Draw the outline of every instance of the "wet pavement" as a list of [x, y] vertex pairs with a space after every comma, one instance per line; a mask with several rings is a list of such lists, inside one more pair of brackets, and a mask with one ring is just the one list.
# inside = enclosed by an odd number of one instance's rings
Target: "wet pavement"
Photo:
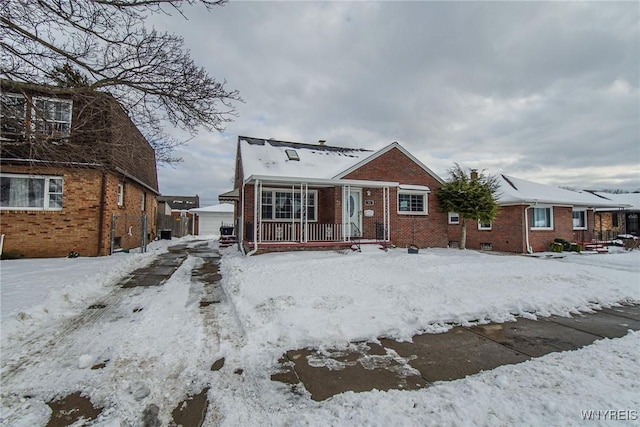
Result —
[[[279, 371], [271, 376], [272, 380], [290, 384], [293, 392], [299, 392], [301, 387], [307, 390], [313, 400], [321, 401], [346, 391], [361, 392], [373, 390], [415, 390], [425, 388], [437, 381], [455, 380], [503, 365], [518, 363], [553, 352], [578, 349], [599, 339], [625, 336], [629, 330], [640, 330], [640, 305], [628, 305], [600, 310], [596, 313], [577, 315], [569, 318], [555, 317], [542, 318], [537, 321], [521, 318], [514, 322], [466, 327], [458, 326], [445, 333], [414, 335], [412, 342], [400, 342], [383, 337], [376, 342], [363, 342], [351, 343], [345, 348], [332, 350], [302, 349], [288, 351], [278, 362]], [[150, 266], [137, 270], [122, 282], [122, 287], [161, 286], [180, 266], [189, 255], [200, 256], [204, 262], [192, 272], [192, 278], [204, 284], [204, 290], [200, 305], [207, 320], [213, 305], [225, 300], [225, 296], [220, 285], [219, 254], [205, 243], [193, 246], [193, 242], [188, 245], [176, 245], [169, 248], [169, 252], [160, 255]], [[53, 411], [49, 426], [69, 425], [80, 418], [95, 419], [103, 408], [93, 408], [88, 397], [75, 393], [58, 401], [49, 403]], [[183, 402], [177, 402], [172, 414], [174, 423], [180, 425], [201, 426], [209, 407], [207, 397], [209, 389], [205, 388], [196, 395], [187, 396]], [[144, 412], [144, 425], [153, 425], [158, 409], [150, 405]], [[224, 365], [224, 358], [212, 362], [211, 371], [220, 370]]]
[[564, 317], [555, 316], [533, 320], [519, 318], [516, 322], [498, 323], [468, 327], [455, 327], [446, 333], [436, 334], [425, 334], [414, 336], [412, 342], [400, 342], [386, 338], [379, 339], [379, 343], [352, 343], [346, 349], [330, 350], [303, 349], [288, 351], [280, 360], [280, 371], [273, 375], [272, 380], [290, 384], [293, 391], [301, 385], [310, 393], [313, 400], [320, 401], [343, 392], [398, 389], [418, 389], [429, 386], [432, 382], [458, 379], [503, 365], [518, 363], [553, 352], [579, 349], [599, 339], [623, 337], [631, 330], [640, 330], [640, 305], [625, 305], [587, 314]]
[[[207, 310], [208, 305], [220, 302], [223, 297], [223, 292], [220, 286], [219, 261], [220, 256], [217, 250], [209, 247], [207, 241], [193, 241], [188, 244], [180, 244], [169, 247], [167, 253], [161, 254], [148, 266], [136, 270], [121, 282], [122, 288], [162, 286], [175, 272], [190, 255], [199, 256], [203, 261], [202, 265], [192, 271], [192, 279], [202, 283], [204, 287], [203, 298], [200, 302], [201, 310]], [[47, 427], [58, 427], [74, 425], [81, 419], [88, 421], [94, 420], [99, 416], [103, 409], [94, 407], [89, 396], [82, 395], [79, 391], [47, 403], [51, 409], [52, 413]], [[180, 425], [186, 427], [202, 427], [208, 408], [208, 402], [207, 395], [209, 391], [208, 387], [197, 394], [187, 396], [182, 402], [176, 402], [175, 408], [172, 412], [172, 425]], [[143, 427], [160, 425], [158, 418], [158, 407], [150, 403], [141, 415]], [[97, 303], [89, 306], [87, 310], [97, 310], [106, 308], [104, 304]], [[92, 366], [91, 369], [102, 369], [110, 362], [107, 358], [103, 363]], [[213, 365], [220, 364], [220, 361], [215, 361]]]

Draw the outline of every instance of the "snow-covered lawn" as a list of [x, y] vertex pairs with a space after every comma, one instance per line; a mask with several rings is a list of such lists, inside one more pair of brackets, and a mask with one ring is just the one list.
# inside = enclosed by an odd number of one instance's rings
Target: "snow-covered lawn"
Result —
[[[4, 425], [45, 425], [49, 413], [44, 401], [79, 389], [107, 408], [95, 425], [114, 426], [138, 425], [143, 407], [153, 402], [161, 407], [160, 418], [167, 422], [174, 403], [210, 384], [208, 425], [583, 425], [583, 411], [628, 411], [617, 416], [636, 417], [640, 401], [640, 353], [640, 332], [619, 339], [603, 340], [578, 351], [551, 354], [522, 364], [505, 366], [456, 381], [439, 383], [420, 391], [345, 393], [319, 403], [288, 390], [287, 386], [269, 379], [283, 351], [304, 347], [340, 347], [350, 341], [386, 337], [409, 340], [416, 332], [442, 332], [454, 324], [513, 320], [515, 316], [567, 315], [625, 302], [640, 303], [640, 251], [595, 255], [569, 254], [563, 259], [544, 259], [432, 248], [413, 255], [401, 249], [386, 251], [364, 246], [362, 253], [312, 252], [271, 254], [247, 258], [228, 248], [221, 262], [222, 284], [229, 300], [211, 307], [210, 316], [196, 306], [203, 288], [192, 280], [189, 272], [203, 261], [191, 255], [171, 280], [159, 288], [139, 289], [115, 301], [124, 309], [103, 328], [86, 328], [52, 341], [49, 355], [31, 351], [30, 347], [40, 345], [36, 338], [55, 334], [64, 320], [83, 312], [90, 303], [110, 298], [118, 279], [165, 250], [166, 242], [155, 242], [149, 254], [122, 254], [111, 258], [1, 261], [2, 347], [1, 372], [3, 376], [0, 422]], [[103, 370], [82, 369], [77, 362], [83, 358], [111, 360]], [[225, 368], [214, 373], [210, 371], [211, 362], [225, 356]], [[138, 401], [131, 397], [141, 387], [148, 387], [149, 397]], [[614, 416], [601, 412], [591, 417]]]

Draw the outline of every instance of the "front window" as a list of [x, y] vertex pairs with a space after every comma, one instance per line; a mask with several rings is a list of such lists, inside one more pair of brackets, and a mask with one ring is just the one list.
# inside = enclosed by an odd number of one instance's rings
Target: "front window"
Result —
[[0, 98], [1, 99], [0, 112], [0, 120], [2, 132], [3, 135], [20, 135], [24, 134], [25, 119], [26, 111], [26, 100], [22, 95], [12, 94], [2, 94]]
[[424, 192], [404, 192], [400, 191], [398, 194], [398, 213], [403, 214], [418, 214], [427, 215], [427, 194]]
[[16, 174], [2, 174], [0, 177], [0, 207], [3, 209], [26, 210], [61, 210], [63, 199], [63, 178], [58, 176], [28, 176]]
[[550, 207], [536, 207], [532, 208], [531, 223], [531, 229], [553, 229], [553, 209]]
[[[300, 219], [302, 211], [301, 194], [299, 191], [283, 190], [266, 190], [262, 191], [261, 200], [261, 218], [264, 220], [283, 220]], [[309, 191], [307, 195], [307, 219], [310, 221], [315, 221], [317, 217], [316, 213], [317, 209], [316, 203], [317, 195], [317, 191]]]
[[33, 121], [35, 125], [35, 131], [42, 134], [60, 136], [69, 136], [71, 125], [72, 105], [72, 101], [63, 99], [37, 98], [37, 96], [34, 100], [35, 109], [33, 112]]
[[454, 212], [449, 212], [448, 215], [448, 223], [451, 224], [459, 224], [460, 220], [459, 214]]
[[578, 229], [583, 230], [587, 228], [586, 215], [586, 210], [573, 210], [572, 214], [573, 218], [573, 229]]

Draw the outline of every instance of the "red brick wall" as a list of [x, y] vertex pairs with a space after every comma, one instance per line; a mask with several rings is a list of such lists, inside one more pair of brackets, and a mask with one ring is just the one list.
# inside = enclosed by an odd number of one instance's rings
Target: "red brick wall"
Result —
[[[466, 245], [467, 249], [480, 249], [482, 243], [490, 243], [493, 251], [521, 253], [526, 252], [524, 237], [524, 206], [507, 206], [501, 207], [496, 218], [492, 224], [491, 230], [478, 230], [478, 225], [476, 221], [468, 221], [467, 226], [467, 240]], [[461, 225], [450, 225], [450, 240], [459, 242]]]
[[[421, 248], [428, 247], [446, 247], [448, 243], [447, 214], [440, 212], [436, 192], [440, 185], [438, 180], [413, 161], [397, 148], [392, 149], [347, 175], [345, 179], [369, 180], [399, 182], [400, 184], [428, 186], [432, 192], [428, 195], [428, 215], [407, 215], [398, 213], [397, 198], [397, 188], [390, 188], [389, 200], [390, 224], [390, 236], [392, 243], [404, 247], [414, 244]], [[374, 217], [366, 218], [364, 225], [366, 236], [373, 236], [372, 229], [374, 222], [383, 222], [382, 201], [382, 190], [369, 189], [372, 191]], [[371, 199], [366, 194], [366, 189], [362, 199]], [[363, 210], [370, 207], [363, 206]]]
[[[2, 173], [27, 173], [42, 175], [63, 176], [63, 210], [56, 211], [0, 210], [0, 230], [5, 236], [3, 252], [18, 252], [27, 257], [63, 257], [74, 251], [84, 256], [108, 255], [110, 250], [111, 214], [142, 215], [141, 196], [143, 189], [132, 181], [125, 182], [125, 207], [117, 207], [117, 186], [119, 178], [112, 174], [106, 173], [104, 213], [102, 227], [102, 239], [99, 243], [102, 182], [102, 172], [96, 169], [84, 168], [62, 168], [3, 165]], [[155, 218], [154, 211], [157, 207], [155, 195], [144, 189], [147, 193], [145, 210], [149, 218], [148, 231], [155, 230]]]

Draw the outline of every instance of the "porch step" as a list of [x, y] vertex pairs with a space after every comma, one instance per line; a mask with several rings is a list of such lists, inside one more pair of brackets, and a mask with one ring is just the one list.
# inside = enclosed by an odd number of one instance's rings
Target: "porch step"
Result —
[[221, 236], [219, 240], [219, 247], [224, 248], [232, 246], [236, 244], [237, 244], [237, 240], [236, 236]]
[[589, 244], [584, 244], [584, 250], [587, 251], [591, 251], [601, 253], [609, 253], [608, 248], [606, 248], [603, 244], [599, 243], [587, 243]]

